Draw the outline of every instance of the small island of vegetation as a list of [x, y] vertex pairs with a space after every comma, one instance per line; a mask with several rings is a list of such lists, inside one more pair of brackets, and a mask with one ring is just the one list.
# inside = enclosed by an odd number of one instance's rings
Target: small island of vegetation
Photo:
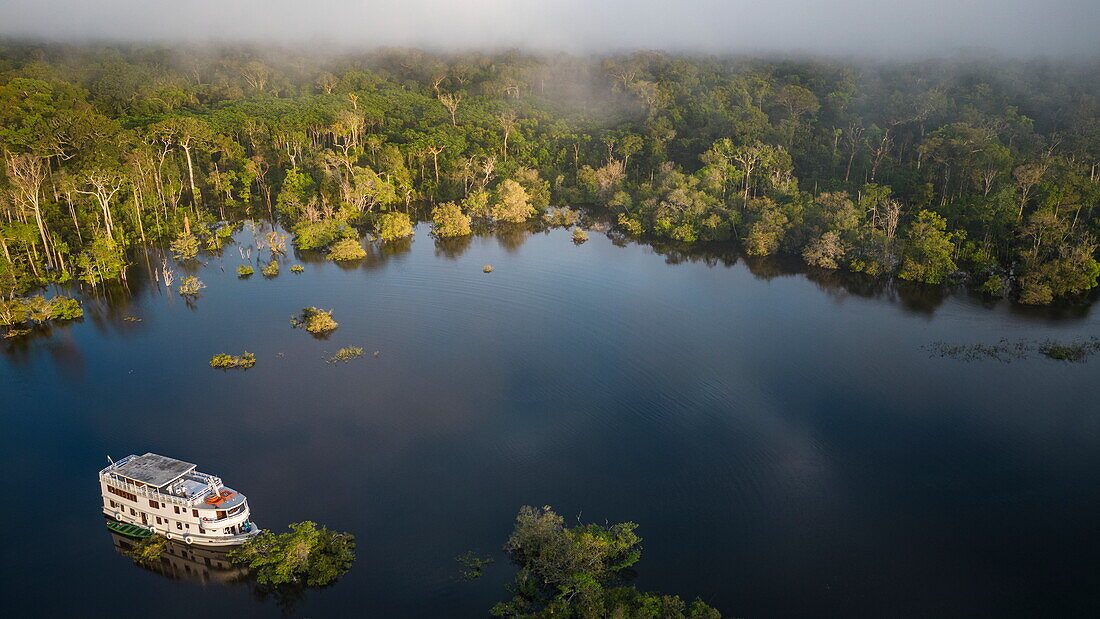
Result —
[[247, 369], [253, 367], [256, 362], [255, 354], [245, 351], [241, 355], [235, 356], [224, 353], [215, 355], [211, 358], [210, 363], [211, 367], [219, 369]]
[[637, 525], [629, 522], [605, 526], [587, 523], [566, 528], [563, 518], [547, 507], [537, 508], [525, 506], [520, 509], [505, 549], [520, 571], [508, 589], [514, 593], [512, 600], [495, 605], [490, 614], [502, 617], [645, 617], [707, 619], [721, 619], [721, 613], [698, 599], [688, 605], [679, 596], [639, 591], [623, 584], [623, 576], [642, 556], [641, 538], [636, 534]]
[[323, 310], [316, 307], [308, 307], [303, 309], [300, 314], [291, 318], [291, 324], [296, 328], [304, 328], [310, 333], [316, 335], [328, 334], [337, 328], [338, 324], [333, 317], [333, 312], [329, 310]]
[[250, 568], [258, 584], [273, 587], [297, 586], [312, 587], [323, 587], [333, 584], [350, 569], [355, 559], [355, 538], [351, 534], [335, 532], [309, 521], [289, 525], [290, 531], [280, 534], [265, 530], [256, 535], [243, 545], [230, 553], [229, 558], [233, 562]]

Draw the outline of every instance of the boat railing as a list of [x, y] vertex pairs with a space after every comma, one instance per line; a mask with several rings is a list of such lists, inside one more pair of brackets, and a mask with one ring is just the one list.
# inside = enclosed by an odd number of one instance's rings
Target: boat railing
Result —
[[238, 519], [243, 515], [246, 521], [248, 517], [247, 510], [242, 510], [236, 513], [228, 515], [222, 518], [211, 519], [203, 518], [200, 521], [205, 525], [219, 525], [224, 522], [231, 520]]
[[[143, 497], [155, 499], [166, 502], [192, 507], [205, 495], [205, 491], [189, 496], [182, 496], [160, 491], [159, 489], [144, 485], [139, 486], [131, 480], [107, 470], [100, 474], [119, 485], [127, 491]], [[218, 488], [222, 487], [220, 479], [208, 475], [216, 485], [214, 487]]]

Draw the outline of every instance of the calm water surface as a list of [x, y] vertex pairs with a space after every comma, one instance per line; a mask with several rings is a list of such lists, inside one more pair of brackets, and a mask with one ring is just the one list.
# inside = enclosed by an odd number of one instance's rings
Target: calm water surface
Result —
[[[643, 244], [617, 246], [601, 233], [577, 248], [566, 231], [481, 237], [439, 247], [422, 224], [413, 242], [371, 252], [370, 258], [351, 268], [292, 254], [276, 279], [235, 277], [242, 260], [235, 245], [193, 269], [208, 286], [191, 305], [147, 278], [143, 257], [133, 269], [128, 290], [85, 296], [86, 318], [30, 339], [0, 341], [0, 458], [7, 482], [0, 605], [2, 616], [199, 616], [270, 616], [282, 612], [274, 600], [258, 600], [249, 586], [173, 579], [131, 565], [103, 525], [96, 473], [112, 457], [152, 451], [195, 462], [249, 496], [255, 522], [272, 529], [307, 518], [358, 535], [358, 562], [337, 586], [307, 593], [287, 614], [317, 618], [354, 614], [384, 617], [484, 616], [514, 572], [500, 550], [520, 505], [550, 505], [571, 519], [638, 522], [646, 545], [634, 585], [706, 600], [730, 615], [754, 617], [819, 616], [1096, 616], [1100, 611], [1100, 531], [1100, 360], [1072, 365], [1036, 357], [1007, 363], [930, 357], [930, 342], [993, 343], [1000, 339], [1067, 340], [1100, 335], [1100, 320], [1086, 306], [1036, 314], [958, 294], [930, 299], [914, 291], [876, 290], [825, 275], [789, 273], [773, 263], [662, 254]], [[291, 314], [313, 305], [333, 309], [341, 326], [325, 341], [290, 327]], [[455, 557], [469, 550], [498, 559], [477, 582], [461, 582]], [[259, 363], [248, 372], [219, 372], [207, 366], [211, 354], [254, 351]], [[345, 365], [322, 361], [345, 344], [363, 346], [369, 354]]]

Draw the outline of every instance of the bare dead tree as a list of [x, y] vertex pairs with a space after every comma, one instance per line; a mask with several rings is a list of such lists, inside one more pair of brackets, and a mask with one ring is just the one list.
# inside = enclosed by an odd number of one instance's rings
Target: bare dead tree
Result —
[[448, 110], [451, 116], [453, 126], [457, 126], [456, 117], [456, 113], [460, 103], [462, 100], [462, 95], [458, 93], [439, 93], [437, 96], [442, 105]]

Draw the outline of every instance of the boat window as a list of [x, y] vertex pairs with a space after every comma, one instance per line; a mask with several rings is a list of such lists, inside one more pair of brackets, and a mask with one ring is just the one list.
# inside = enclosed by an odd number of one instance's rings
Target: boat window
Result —
[[136, 495], [114, 487], [109, 485], [107, 487], [108, 492], [128, 499], [136, 503], [137, 498]]
[[136, 511], [133, 509], [135, 508], [130, 508], [130, 513], [132, 516], [136, 516]]
[[162, 524], [162, 518], [158, 516], [157, 515], [156, 520], [157, 524]]
[[183, 529], [182, 524], [183, 523], [177, 522], [176, 521], [176, 525], [177, 529], [181, 530]]
[[154, 508], [158, 508], [159, 506], [159, 501], [149, 500], [149, 503], [150, 507]]
[[197, 509], [194, 509], [192, 510], [194, 518], [199, 516], [199, 513]]
[[244, 505], [243, 504], [241, 505], [236, 507], [228, 511], [229, 515], [232, 515], [240, 512], [244, 509]]
[[173, 506], [176, 514], [179, 514], [180, 512], [179, 506], [177, 505], [175, 505]]
[[217, 510], [216, 515], [216, 519], [221, 519], [226, 517], [226, 511], [224, 510]]

